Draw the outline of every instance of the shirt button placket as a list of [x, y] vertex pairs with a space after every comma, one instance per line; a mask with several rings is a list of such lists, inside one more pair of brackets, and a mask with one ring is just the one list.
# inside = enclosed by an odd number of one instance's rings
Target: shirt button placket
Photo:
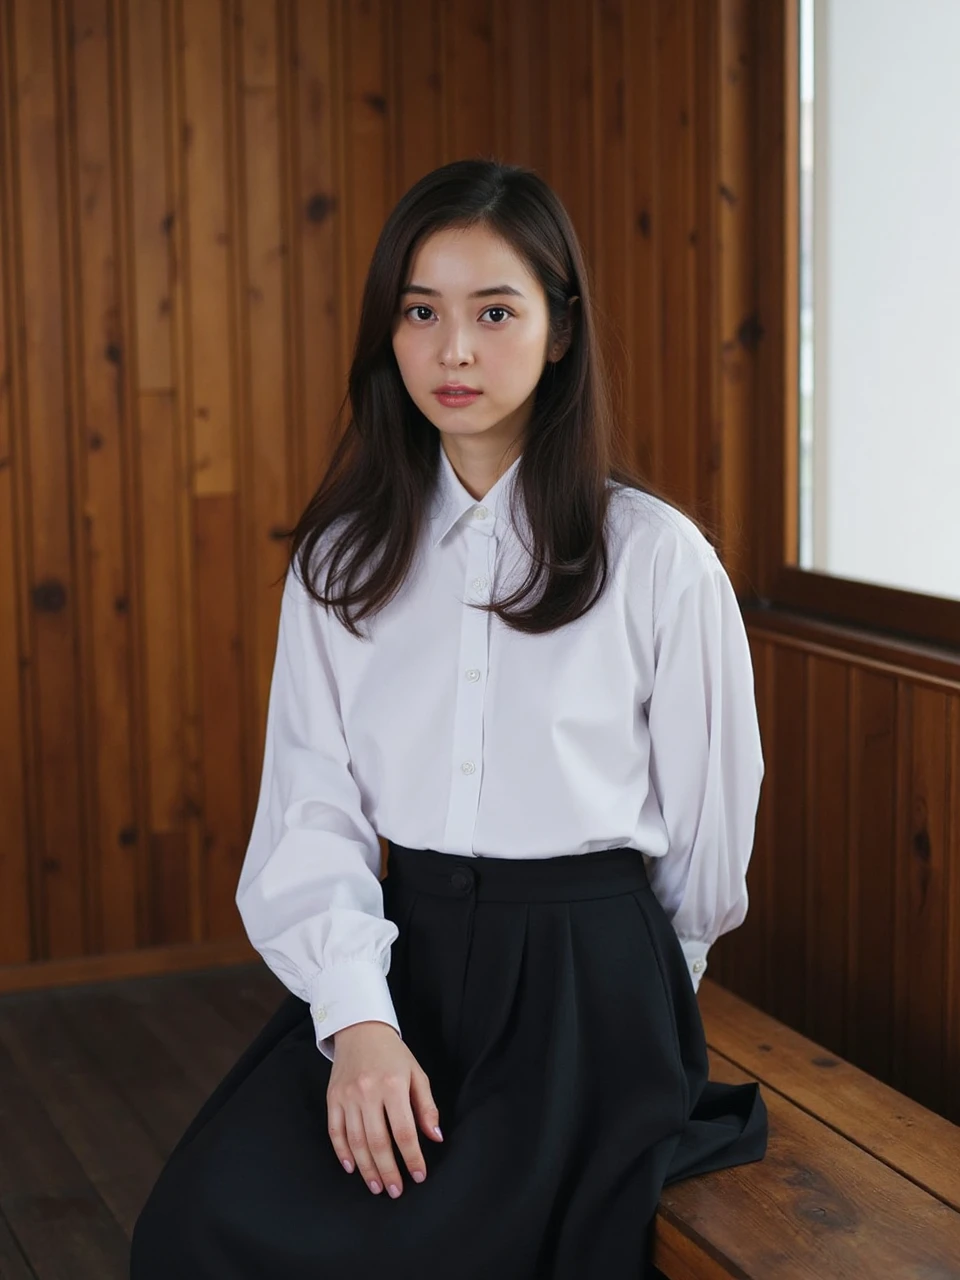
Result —
[[471, 518], [477, 529], [467, 531], [467, 557], [460, 656], [462, 683], [457, 699], [454, 739], [462, 783], [452, 788], [446, 836], [455, 847], [469, 849], [472, 844], [479, 802], [480, 770], [482, 751], [484, 678], [489, 659], [489, 615], [469, 606], [489, 601], [487, 566], [493, 550], [493, 513], [490, 508], [480, 505], [473, 510]]

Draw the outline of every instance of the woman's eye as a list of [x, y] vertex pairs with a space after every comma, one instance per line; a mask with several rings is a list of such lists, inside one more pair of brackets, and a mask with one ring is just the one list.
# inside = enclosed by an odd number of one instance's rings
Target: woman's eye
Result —
[[428, 312], [428, 316], [415, 315], [415, 318], [421, 320], [429, 319], [429, 313], [433, 313], [431, 308], [423, 304], [418, 304], [408, 309], [407, 314], [409, 315], [413, 313]]
[[[498, 313], [499, 316], [505, 318], [512, 314], [503, 307], [496, 306], [488, 308], [484, 314]], [[503, 319], [494, 319], [494, 324], [498, 325], [503, 323]]]

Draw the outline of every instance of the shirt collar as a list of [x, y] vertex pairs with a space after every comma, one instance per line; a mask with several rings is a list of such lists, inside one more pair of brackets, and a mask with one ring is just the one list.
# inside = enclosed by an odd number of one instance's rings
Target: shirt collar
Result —
[[520, 455], [479, 501], [461, 483], [441, 443], [439, 450], [440, 462], [431, 518], [432, 524], [432, 544], [435, 548], [451, 529], [461, 521], [468, 512], [476, 512], [475, 526], [485, 532], [494, 533], [500, 538], [510, 523], [510, 508], [520, 460]]

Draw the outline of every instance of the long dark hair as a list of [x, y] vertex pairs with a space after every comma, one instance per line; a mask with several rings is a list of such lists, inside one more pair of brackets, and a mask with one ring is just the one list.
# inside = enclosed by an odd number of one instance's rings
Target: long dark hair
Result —
[[[623, 438], [615, 423], [595, 325], [587, 268], [572, 222], [555, 192], [532, 170], [483, 158], [451, 162], [425, 175], [399, 200], [380, 234], [367, 275], [347, 391], [336, 420], [340, 427], [348, 400], [352, 411], [321, 484], [291, 531], [290, 560], [313, 600], [332, 609], [354, 636], [361, 637], [356, 622], [384, 607], [402, 586], [415, 555], [440, 462], [440, 433], [410, 399], [393, 352], [392, 329], [409, 265], [423, 240], [440, 229], [483, 225], [513, 248], [542, 286], [548, 302], [550, 341], [569, 335], [569, 346], [559, 361], [545, 363], [517, 469], [514, 502], [523, 501], [532, 541], [530, 570], [524, 582], [504, 600], [469, 606], [497, 614], [505, 624], [523, 633], [547, 633], [583, 616], [604, 593], [609, 571], [605, 531], [611, 492], [608, 479], [668, 501], [624, 463]], [[341, 526], [319, 564], [314, 554], [325, 531], [336, 522]], [[329, 564], [326, 593], [320, 591], [322, 564]]]

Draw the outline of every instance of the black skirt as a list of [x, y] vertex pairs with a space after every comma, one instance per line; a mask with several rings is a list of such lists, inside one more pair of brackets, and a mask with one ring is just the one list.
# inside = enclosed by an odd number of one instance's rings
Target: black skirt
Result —
[[768, 1117], [758, 1086], [710, 1083], [702, 1019], [679, 940], [647, 881], [642, 856], [625, 848], [535, 861], [458, 856], [391, 845], [383, 887], [385, 915], [399, 926], [387, 977], [405, 1042], [430, 1079], [445, 1141], [418, 1136], [428, 1170], [425, 1182], [416, 1185], [396, 1150], [404, 1190], [397, 1200], [369, 1191], [359, 1172], [345, 1173], [327, 1132], [326, 1093], [332, 1066], [317, 1048], [308, 1004], [290, 995], [200, 1110], [165, 1165], [134, 1227], [131, 1280], [383, 1280], [636, 1280], [649, 1274], [653, 1221], [662, 1187], [683, 1178], [763, 1158]]

